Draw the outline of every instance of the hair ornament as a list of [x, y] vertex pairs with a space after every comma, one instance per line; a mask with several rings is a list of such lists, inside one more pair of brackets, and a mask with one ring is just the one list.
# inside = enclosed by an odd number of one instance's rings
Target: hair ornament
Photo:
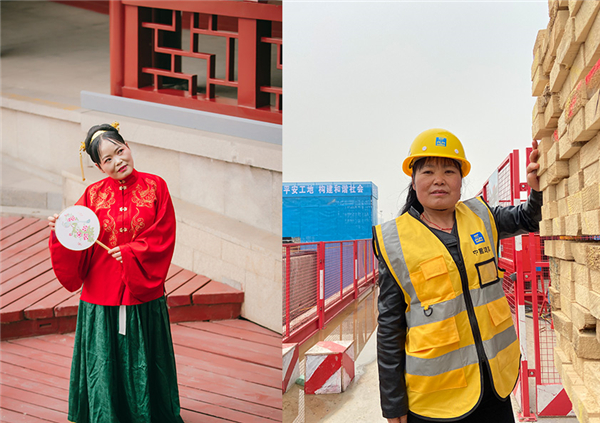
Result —
[[[107, 130], [98, 130], [100, 131], [96, 131], [91, 138], [90, 143], [94, 141], [95, 138], [106, 131]], [[120, 126], [119, 122], [115, 121], [109, 125], [111, 126], [117, 130], [117, 132], [119, 131], [120, 127]]]
[[105, 130], [99, 130], [94, 133], [90, 140], [90, 144], [101, 134], [107, 131]]
[[85, 146], [85, 142], [82, 142], [79, 149], [80, 163], [81, 172], [82, 176], [82, 180], [85, 181], [84, 170], [82, 158], [82, 151], [85, 151], [86, 147]]

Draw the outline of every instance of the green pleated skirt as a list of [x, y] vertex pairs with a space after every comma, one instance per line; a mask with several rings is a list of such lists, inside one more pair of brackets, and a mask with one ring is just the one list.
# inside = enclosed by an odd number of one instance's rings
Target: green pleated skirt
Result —
[[125, 335], [119, 334], [119, 306], [102, 306], [80, 301], [78, 313], [70, 382], [68, 420], [77, 423], [181, 423], [178, 389], [175, 361], [165, 297], [147, 303], [126, 307], [126, 326]]

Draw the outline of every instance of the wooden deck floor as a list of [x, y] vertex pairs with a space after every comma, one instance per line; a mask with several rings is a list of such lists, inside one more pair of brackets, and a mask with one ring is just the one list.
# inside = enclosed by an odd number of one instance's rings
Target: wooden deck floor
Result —
[[[282, 411], [281, 380], [281, 339], [279, 335], [245, 320], [227, 320], [216, 322], [193, 322], [172, 324], [172, 332], [177, 365], [182, 419], [187, 423], [234, 421], [239, 422], [266, 422], [281, 421]], [[4, 341], [0, 342], [0, 421], [9, 423], [16, 422], [67, 422], [69, 375], [74, 333], [48, 335]]]
[[[243, 300], [243, 292], [176, 266], [171, 266], [165, 285], [177, 366], [182, 418], [186, 423], [231, 421], [240, 422], [266, 422], [281, 421], [282, 411], [281, 380], [281, 336], [245, 320], [230, 318], [238, 316]], [[16, 217], [0, 217], [0, 328], [2, 339], [0, 343], [0, 422], [67, 422], [69, 377], [79, 293], [70, 293], [57, 281], [51, 267], [48, 249], [49, 230], [44, 220]]]
[[[46, 221], [34, 218], [10, 217], [0, 217], [0, 335], [2, 340], [20, 337], [74, 331], [80, 292], [71, 293], [62, 287], [56, 278], [52, 269], [48, 245], [49, 228]], [[202, 275], [199, 275], [175, 265], [171, 265], [165, 284], [171, 322], [214, 320], [229, 319], [239, 317], [244, 296], [243, 292]]]

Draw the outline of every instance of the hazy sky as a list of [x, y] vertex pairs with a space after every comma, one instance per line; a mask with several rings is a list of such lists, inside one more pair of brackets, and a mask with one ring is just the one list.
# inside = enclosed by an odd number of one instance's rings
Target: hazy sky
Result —
[[423, 130], [435, 127], [448, 129], [460, 138], [473, 169], [465, 180], [462, 197], [473, 196], [505, 157], [514, 149], [523, 149], [531, 144], [532, 109], [535, 100], [531, 94], [531, 68], [534, 42], [538, 31], [548, 25], [548, 1], [532, 2], [370, 2], [320, 1], [316, 2], [285, 0], [284, 5], [284, 73], [283, 182], [340, 181], [373, 181], [379, 188], [379, 206], [385, 221], [393, 217], [404, 202], [409, 178], [402, 173], [401, 166], [413, 139]]

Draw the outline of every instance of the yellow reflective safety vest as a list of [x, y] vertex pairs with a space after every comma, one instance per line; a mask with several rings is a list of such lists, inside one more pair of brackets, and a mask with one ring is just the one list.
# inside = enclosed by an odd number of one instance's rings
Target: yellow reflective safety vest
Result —
[[516, 385], [520, 364], [520, 348], [511, 316], [511, 310], [503, 291], [502, 282], [503, 273], [498, 270], [498, 233], [492, 213], [482, 199], [474, 198], [457, 204], [455, 213], [460, 252], [463, 258], [465, 269], [461, 271], [444, 244], [423, 222], [406, 212], [394, 220], [375, 227], [376, 245], [379, 257], [384, 259], [391, 273], [402, 289], [407, 307], [405, 313], [407, 328], [405, 349], [406, 355], [405, 375], [409, 408], [412, 413], [434, 419], [454, 419], [469, 413], [478, 403], [482, 394], [482, 360], [488, 360], [492, 385], [499, 397], [506, 398]]

